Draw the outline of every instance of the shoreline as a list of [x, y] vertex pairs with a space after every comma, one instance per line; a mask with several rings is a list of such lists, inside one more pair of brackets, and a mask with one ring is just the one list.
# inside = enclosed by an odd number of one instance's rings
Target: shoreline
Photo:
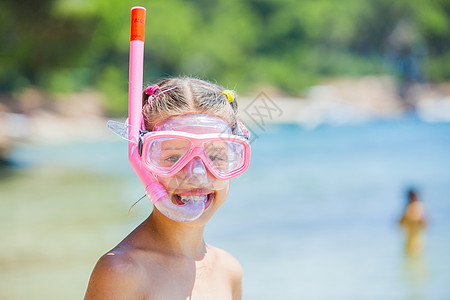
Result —
[[[269, 88], [263, 88], [253, 96], [238, 97], [239, 117], [247, 124], [257, 125], [272, 124], [297, 124], [308, 129], [313, 129], [323, 124], [338, 125], [361, 123], [373, 120], [397, 118], [412, 110], [416, 112], [418, 117], [427, 122], [450, 122], [450, 83], [438, 85], [423, 84], [411, 86], [411, 97], [406, 100], [398, 98], [394, 80], [389, 77], [370, 77], [354, 79], [336, 79], [310, 88], [303, 98], [285, 96]], [[50, 100], [48, 96], [36, 89], [29, 89], [18, 98], [16, 108], [0, 103], [0, 159], [8, 157], [7, 152], [17, 144], [30, 143], [58, 143], [78, 140], [83, 141], [108, 138], [112, 135], [106, 127], [107, 118], [103, 106], [104, 98], [100, 93], [92, 91], [57, 96]], [[126, 120], [126, 115], [122, 118], [111, 118], [117, 120]]]

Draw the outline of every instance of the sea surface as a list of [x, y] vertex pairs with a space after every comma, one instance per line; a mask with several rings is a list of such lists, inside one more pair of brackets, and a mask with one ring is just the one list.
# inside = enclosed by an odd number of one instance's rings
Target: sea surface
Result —
[[[339, 126], [323, 126], [310, 130], [294, 125], [270, 125], [258, 130], [252, 145], [252, 158], [250, 170], [232, 181], [231, 191], [227, 201], [207, 226], [205, 233], [206, 241], [230, 252], [241, 262], [244, 272], [244, 299], [450, 299], [450, 123], [425, 123], [414, 117], [410, 116], [393, 120], [381, 120], [363, 124]], [[79, 299], [83, 294], [91, 268], [102, 252], [106, 252], [150, 212], [152, 208], [145, 199], [136, 205], [135, 212], [127, 215], [127, 210], [143, 193], [143, 189], [128, 164], [126, 156], [126, 142], [113, 137], [109, 140], [48, 146], [40, 145], [23, 145], [14, 151], [12, 159], [14, 165], [12, 175], [4, 175], [0, 180], [0, 199], [8, 192], [8, 203], [24, 202], [23, 195], [33, 196], [33, 191], [18, 192], [23, 176], [15, 176], [14, 171], [23, 174], [48, 168], [59, 171], [53, 180], [64, 189], [65, 183], [75, 190], [80, 199], [91, 193], [90, 185], [77, 183], [87, 179], [95, 186], [104, 186], [108, 191], [100, 191], [92, 197], [100, 197], [114, 191], [99, 207], [95, 201], [83, 202], [83, 209], [72, 208], [72, 216], [89, 210], [93, 219], [97, 209], [102, 212], [102, 225], [96, 221], [77, 232], [76, 244], [101, 244], [88, 249], [78, 260], [87, 266], [78, 270], [77, 277], [71, 277], [72, 285], [80, 286], [67, 299]], [[415, 187], [424, 203], [429, 224], [425, 232], [426, 243], [422, 256], [410, 257], [404, 254], [404, 236], [398, 225], [398, 220], [405, 206], [407, 188]], [[1, 287], [10, 289], [9, 299], [18, 299], [23, 293], [15, 291], [12, 276], [27, 276], [29, 282], [34, 282], [32, 272], [40, 272], [35, 260], [20, 263], [20, 257], [8, 253], [39, 242], [19, 231], [28, 228], [19, 226], [15, 233], [21, 239], [10, 236], [8, 247], [0, 247], [0, 264], [8, 267], [0, 272], [1, 278], [10, 280]], [[26, 223], [29, 217], [10, 217], [18, 214], [19, 206], [0, 201], [0, 209], [8, 209], [8, 217], [15, 222]], [[54, 264], [55, 271], [47, 276], [66, 276], [74, 267], [65, 267], [68, 257]], [[58, 196], [48, 191], [48, 209], [55, 208], [64, 196], [74, 193], [58, 190]], [[51, 184], [40, 172], [27, 180], [39, 186]], [[53, 300], [52, 290], [41, 287], [34, 292]], [[116, 218], [119, 211], [124, 211], [124, 216], [110, 225], [109, 212]], [[87, 174], [63, 181], [65, 172]], [[104, 178], [105, 182], [113, 181], [113, 186], [97, 182], [93, 178]], [[43, 234], [58, 224], [51, 224], [36, 235]], [[53, 212], [46, 221], [55, 219], [59, 212]], [[28, 206], [20, 206], [23, 215]], [[46, 262], [51, 263], [53, 258], [49, 255]]]

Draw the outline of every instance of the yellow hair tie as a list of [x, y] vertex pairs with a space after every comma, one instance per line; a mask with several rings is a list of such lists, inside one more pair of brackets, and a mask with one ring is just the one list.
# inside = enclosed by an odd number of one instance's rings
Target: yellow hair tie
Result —
[[227, 99], [228, 99], [229, 103], [233, 102], [235, 98], [235, 95], [233, 91], [229, 90], [225, 90], [221, 93], [225, 95], [226, 95]]

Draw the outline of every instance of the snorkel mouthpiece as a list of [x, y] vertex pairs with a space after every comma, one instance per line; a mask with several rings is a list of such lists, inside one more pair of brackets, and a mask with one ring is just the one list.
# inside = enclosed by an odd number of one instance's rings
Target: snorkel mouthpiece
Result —
[[186, 198], [186, 202], [180, 204], [176, 204], [171, 201], [167, 191], [161, 183], [144, 167], [139, 154], [138, 144], [135, 142], [139, 140], [139, 129], [144, 129], [141, 124], [144, 124], [141, 105], [142, 97], [143, 75], [144, 46], [145, 28], [145, 17], [146, 9], [142, 7], [132, 7], [131, 12], [130, 56], [129, 59], [129, 91], [128, 114], [128, 120], [130, 128], [128, 139], [128, 153], [130, 164], [145, 187], [147, 196], [157, 209], [168, 218], [178, 222], [190, 222], [200, 217], [205, 209], [205, 201], [194, 197]]
[[155, 181], [149, 185], [146, 190], [147, 195], [157, 209], [163, 214], [167, 217], [175, 221], [180, 222], [190, 222], [195, 220], [200, 217], [205, 209], [205, 204], [207, 197], [189, 197], [185, 203], [181, 204], [175, 204], [170, 200], [167, 192], [163, 186], [159, 182]]

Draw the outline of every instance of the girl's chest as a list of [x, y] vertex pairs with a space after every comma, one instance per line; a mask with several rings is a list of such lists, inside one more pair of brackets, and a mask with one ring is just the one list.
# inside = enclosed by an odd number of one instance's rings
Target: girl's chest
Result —
[[156, 279], [154, 274], [151, 275], [153, 282], [149, 286], [146, 299], [175, 299], [191, 300], [214, 299], [228, 299], [232, 299], [232, 288], [230, 279], [227, 276], [225, 271], [210, 266], [192, 265], [188, 267], [169, 267], [159, 271]]

